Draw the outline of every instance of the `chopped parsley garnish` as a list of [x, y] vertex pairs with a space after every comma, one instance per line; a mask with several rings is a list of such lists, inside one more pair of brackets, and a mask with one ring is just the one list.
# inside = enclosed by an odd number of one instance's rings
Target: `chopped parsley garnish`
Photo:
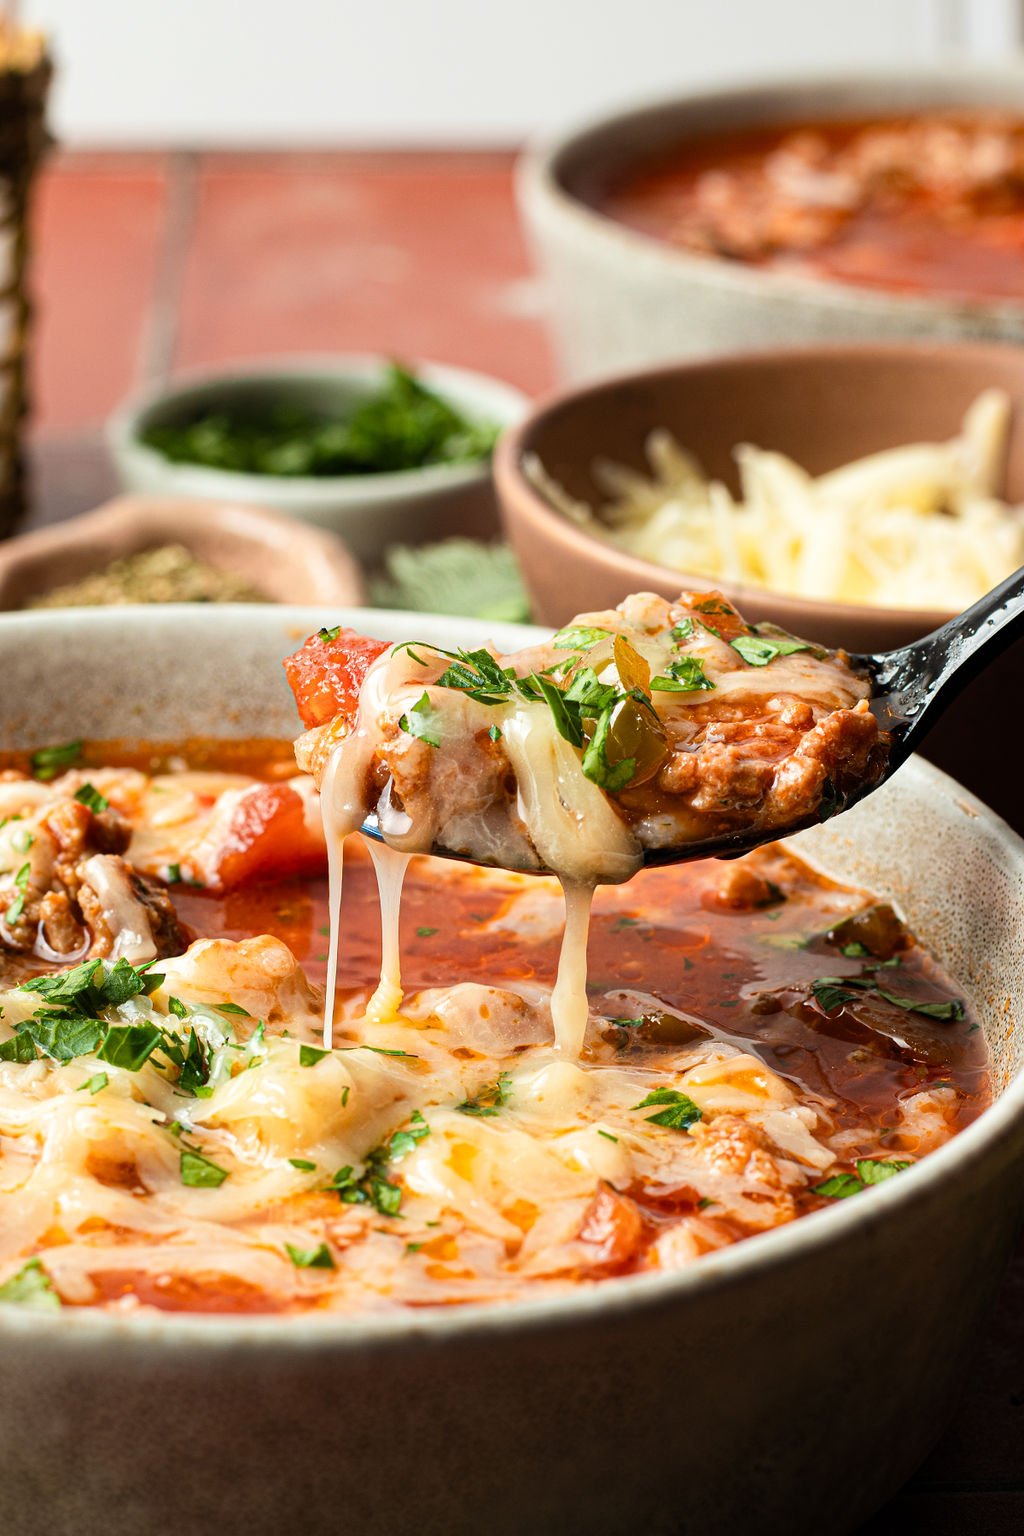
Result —
[[423, 1116], [418, 1110], [414, 1110], [410, 1117], [410, 1126], [408, 1130], [402, 1129], [394, 1133], [387, 1145], [387, 1157], [389, 1161], [399, 1161], [409, 1154], [415, 1147], [417, 1143], [429, 1135], [429, 1128]]
[[611, 1133], [599, 1127], [596, 1133], [605, 1139], [618, 1144], [619, 1138]]
[[486, 1085], [471, 1098], [467, 1098], [455, 1106], [456, 1110], [468, 1115], [480, 1117], [488, 1117], [496, 1115], [501, 1107], [505, 1106], [511, 1096], [512, 1080], [510, 1074], [502, 1073], [493, 1084]]
[[310, 1172], [315, 1171], [317, 1166], [315, 1162], [306, 1159], [298, 1158], [289, 1158], [288, 1161], [291, 1166], [300, 1171]]
[[[185, 1038], [167, 1031], [156, 1022], [141, 1020], [131, 1024], [111, 1023], [99, 1016], [103, 1010], [120, 1005], [141, 994], [148, 994], [163, 983], [164, 977], [146, 967], [136, 968], [123, 958], [110, 967], [96, 958], [62, 973], [38, 977], [22, 984], [21, 991], [37, 993], [46, 1005], [15, 1026], [16, 1035], [0, 1046], [0, 1059], [24, 1062], [36, 1059], [37, 1051], [59, 1062], [94, 1053], [101, 1060], [126, 1071], [138, 1072], [157, 1050], [179, 1071], [177, 1089], [196, 1097], [209, 1097], [213, 1090], [207, 1085], [211, 1067], [209, 1049], [193, 1027]], [[184, 1021], [190, 1014], [183, 1002], [172, 996], [168, 1004], [171, 1015]], [[106, 1084], [107, 1076], [99, 1073], [91, 1092]], [[255, 1031], [253, 1041], [262, 1040], [261, 1030]]]
[[18, 893], [8, 906], [4, 914], [4, 922], [9, 926], [13, 926], [20, 918], [24, 910], [25, 898], [30, 872], [30, 864], [26, 862], [19, 869], [14, 878], [14, 883]]
[[[104, 1038], [108, 1027], [103, 1021], [79, 1015], [66, 1010], [40, 1010], [30, 1019], [14, 1026], [22, 1045], [15, 1048], [9, 1059], [21, 1061], [34, 1059], [34, 1055], [22, 1054], [26, 1040], [45, 1055], [56, 1061], [68, 1061], [80, 1056], [96, 1053]], [[12, 1046], [14, 1041], [7, 1041], [4, 1050]]]
[[812, 982], [810, 989], [813, 998], [826, 1013], [830, 1013], [839, 1008], [857, 1000], [857, 993], [841, 980], [834, 978], [823, 978]]
[[76, 1003], [82, 1005], [87, 994], [91, 994], [90, 1001], [94, 1008], [101, 1006], [93, 982], [103, 962], [97, 958], [85, 962], [67, 971], [35, 977], [21, 984], [19, 990], [38, 994], [48, 1002], [56, 1005]]
[[895, 995], [877, 986], [877, 993], [887, 1001], [905, 1011], [912, 1012], [943, 1021], [958, 1021], [963, 1019], [965, 1012], [963, 1003], [958, 999], [951, 999], [943, 1001], [924, 1001]]
[[694, 637], [695, 630], [692, 618], [684, 617], [670, 630], [670, 637], [676, 645], [682, 644]]
[[0, 1286], [0, 1302], [21, 1305], [40, 1310], [56, 1310], [62, 1306], [60, 1297], [39, 1258], [31, 1258], [19, 1271]]
[[33, 753], [30, 762], [32, 773], [37, 780], [49, 782], [81, 760], [84, 743], [79, 739], [64, 744], [42, 748]]
[[911, 1165], [909, 1161], [901, 1160], [860, 1159], [856, 1163], [857, 1174], [865, 1185], [875, 1185], [886, 1181]]
[[175, 884], [182, 883], [182, 876], [179, 862], [175, 862], [167, 866], [166, 880], [168, 884]]
[[323, 626], [317, 632], [316, 638], [325, 644], [330, 643], [337, 639], [341, 631], [341, 626], [337, 625], [331, 627]]
[[718, 598], [709, 598], [693, 605], [696, 612], [704, 614], [710, 614], [733, 615], [735, 611], [730, 605]]
[[144, 1023], [135, 1025], [111, 1025], [97, 1053], [98, 1058], [111, 1064], [133, 1072], [140, 1070], [156, 1048], [163, 1043], [165, 1037], [162, 1031], [153, 1024]]
[[162, 984], [164, 977], [147, 969], [138, 969], [123, 957], [107, 970], [101, 958], [84, 961], [70, 970], [33, 978], [20, 986], [19, 991], [36, 993], [48, 1003], [56, 1005], [74, 1005], [82, 1012], [96, 1012], [105, 1007], [116, 1006], [140, 994], [149, 994]]
[[439, 932], [439, 928], [428, 926], [418, 926], [416, 929], [416, 936], [422, 938], [428, 938], [433, 936]]
[[631, 1108], [638, 1110], [659, 1105], [668, 1106], [655, 1114], [645, 1117], [649, 1123], [673, 1129], [684, 1131], [701, 1119], [703, 1113], [699, 1106], [686, 1094], [677, 1090], [666, 1088], [652, 1090], [639, 1104]]
[[242, 1006], [229, 1001], [227, 1002], [212, 1004], [216, 1011], [224, 1014], [249, 1018], [253, 1016]]
[[[180, 1064], [178, 1087], [182, 1092], [188, 1093], [195, 1097], [210, 1097], [213, 1091], [207, 1084], [210, 1073], [210, 1062], [207, 1048], [194, 1029], [190, 1029], [188, 1044]], [[161, 1042], [166, 1050], [166, 1036]]]
[[107, 1086], [109, 1081], [108, 1074], [104, 1072], [100, 1072], [91, 1076], [87, 1081], [80, 1085], [78, 1091], [87, 1091], [92, 1095], [97, 1093]]
[[420, 1111], [412, 1111], [409, 1128], [397, 1131], [385, 1142], [368, 1154], [362, 1174], [357, 1175], [350, 1164], [336, 1171], [328, 1187], [337, 1193], [342, 1201], [349, 1204], [364, 1203], [372, 1204], [379, 1213], [386, 1216], [398, 1216], [402, 1199], [402, 1189], [388, 1178], [391, 1164], [400, 1161], [410, 1153], [420, 1141], [430, 1134], [430, 1129]]
[[849, 1173], [842, 1173], [831, 1177], [812, 1187], [812, 1192], [833, 1199], [845, 1198], [851, 1195], [861, 1192], [865, 1186], [861, 1180]]
[[20, 829], [11, 836], [11, 844], [15, 851], [23, 854], [29, 852], [35, 841], [34, 835], [26, 829]]
[[0, 1044], [0, 1060], [17, 1062], [23, 1064], [37, 1059], [37, 1050], [35, 1042], [29, 1034], [23, 1031], [14, 1034], [11, 1038]]
[[325, 1049], [320, 1048], [307, 1044], [301, 1044], [299, 1052], [299, 1066], [306, 1068], [315, 1066], [321, 1060], [330, 1053]]
[[[894, 994], [880, 986], [867, 975], [846, 977], [823, 977], [811, 983], [810, 990], [812, 995], [825, 1012], [831, 1012], [839, 1007], [857, 1001], [858, 991], [870, 991], [895, 1007], [946, 1022], [963, 1020], [965, 1014], [964, 1003], [958, 999], [927, 1001]], [[883, 962], [870, 967], [871, 971], [888, 968], [891, 962]], [[844, 946], [844, 951], [853, 950], [854, 946]]]
[[576, 675], [565, 694], [565, 702], [579, 704], [579, 715], [596, 716], [618, 703], [622, 696], [618, 688], [613, 684], [601, 682], [593, 669], [585, 666]]
[[[116, 1006], [141, 993], [147, 993], [162, 983], [162, 975], [137, 969], [123, 958], [107, 970], [103, 961], [94, 958], [67, 971], [33, 978], [20, 986], [19, 991], [37, 994], [48, 1007], [40, 1007], [32, 1017], [16, 1024], [16, 1037], [0, 1045], [0, 1058], [24, 1062], [34, 1060], [37, 1049], [58, 1062], [97, 1052], [116, 1065], [127, 1066], [137, 1057], [140, 1066], [163, 1037], [161, 1030], [147, 1024], [132, 1026], [110, 1025], [96, 1015], [104, 1008]], [[111, 1055], [99, 1050], [109, 1036]]]
[[285, 1249], [293, 1264], [299, 1268], [335, 1269], [336, 1267], [332, 1254], [326, 1243], [321, 1242], [316, 1248], [305, 1250], [288, 1243], [284, 1244]]
[[188, 1187], [199, 1188], [218, 1188], [229, 1176], [229, 1171], [218, 1165], [193, 1149], [183, 1148], [180, 1157], [180, 1174], [182, 1183]]
[[907, 1160], [858, 1159], [855, 1165], [856, 1173], [845, 1172], [837, 1174], [812, 1187], [812, 1192], [833, 1199], [846, 1198], [861, 1192], [867, 1187], [885, 1182], [912, 1165]]
[[[566, 689], [553, 682], [553, 675], [573, 668], [562, 664], [520, 677], [510, 668], [504, 668], [487, 649], [451, 652], [413, 640], [401, 646], [419, 665], [429, 665], [417, 652], [418, 647], [448, 657], [450, 662], [434, 686], [458, 690], [485, 706], [499, 706], [520, 699], [532, 704], [546, 704], [559, 734], [582, 754], [583, 774], [611, 794], [626, 788], [636, 773], [636, 759], [631, 757], [611, 762], [607, 750], [614, 709], [628, 699], [635, 699], [654, 713], [648, 690], [649, 670], [645, 661], [622, 635], [614, 637], [616, 660], [622, 686], [601, 682], [592, 668], [582, 667]], [[422, 699], [399, 722], [403, 729], [439, 745], [435, 712], [425, 691]], [[706, 679], [689, 686], [707, 688], [714, 686]], [[491, 727], [490, 738], [499, 740], [501, 732]], [[597, 638], [608, 639], [611, 632], [601, 631]], [[671, 680], [666, 686], [678, 689], [679, 683]], [[704, 676], [700, 661], [692, 664]], [[426, 717], [417, 721], [417, 710]]]
[[500, 729], [497, 725], [492, 724], [489, 728], [488, 733], [489, 739], [493, 742], [497, 742], [502, 739], [502, 733]]
[[437, 680], [437, 686], [464, 692], [477, 701], [486, 705], [494, 705], [505, 702], [512, 697], [517, 680], [512, 669], [503, 669], [489, 651], [483, 648], [472, 651], [439, 652], [449, 658], [451, 663]]
[[401, 730], [435, 748], [440, 747], [440, 714], [434, 707], [425, 689], [419, 700], [398, 721]]
[[870, 952], [860, 941], [852, 941], [841, 946], [841, 953], [848, 958], [867, 958]]
[[607, 745], [612, 719], [612, 710], [606, 709], [598, 720], [596, 728], [583, 756], [582, 767], [585, 776], [600, 787], [610, 793], [616, 793], [627, 787], [634, 777], [636, 770], [636, 758], [625, 758], [613, 764], [608, 760]]
[[75, 800], [97, 814], [106, 811], [109, 807], [109, 800], [100, 793], [91, 783], [87, 782], [73, 795]]
[[586, 650], [612, 637], [612, 632], [603, 628], [588, 626], [567, 626], [556, 633], [550, 643], [556, 648], [566, 650]]
[[651, 679], [650, 686], [652, 691], [673, 692], [685, 692], [715, 690], [716, 684], [705, 675], [704, 661], [697, 657], [685, 656], [669, 664], [666, 674], [658, 675]]
[[740, 636], [730, 642], [733, 649], [750, 665], [757, 667], [766, 666], [778, 656], [784, 656], [813, 649], [808, 643], [799, 640], [781, 637], [777, 638], [754, 634]]
[[561, 736], [576, 748], [582, 748], [586, 740], [583, 728], [581, 708], [575, 701], [570, 699], [569, 693], [560, 689], [548, 679], [535, 675], [533, 679], [550, 710], [557, 730]]

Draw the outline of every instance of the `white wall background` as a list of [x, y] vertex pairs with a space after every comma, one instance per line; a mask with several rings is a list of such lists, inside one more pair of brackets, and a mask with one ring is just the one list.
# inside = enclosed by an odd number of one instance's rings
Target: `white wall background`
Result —
[[702, 82], [818, 66], [844, 67], [867, 61], [901, 64], [934, 60], [955, 48], [977, 57], [1008, 58], [1021, 37], [1022, 0], [87, 0], [85, 0], [22, 0], [22, 18], [51, 32], [61, 71], [54, 102], [54, 125], [66, 143], [359, 144], [509, 143], [534, 130], [611, 103]]

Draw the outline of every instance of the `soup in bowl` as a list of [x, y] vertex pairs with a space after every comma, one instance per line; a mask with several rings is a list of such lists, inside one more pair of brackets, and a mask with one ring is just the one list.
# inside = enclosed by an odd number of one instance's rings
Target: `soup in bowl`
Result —
[[946, 67], [917, 71], [866, 71], [816, 79], [778, 80], [696, 92], [591, 119], [527, 151], [519, 175], [519, 205], [552, 298], [551, 321], [563, 363], [570, 378], [734, 348], [888, 336], [1019, 340], [1024, 334], [1020, 264], [1019, 150], [1024, 97], [1020, 72]]
[[[756, 864], [647, 872], [599, 898], [591, 961], [590, 1056], [544, 1060], [543, 1000], [551, 985], [561, 915], [544, 879], [470, 874], [426, 860], [408, 876], [403, 985], [422, 1002], [399, 1018], [378, 999], [377, 908], [365, 863], [351, 869], [334, 1049], [324, 1056], [315, 993], [327, 965], [322, 860], [300, 782], [282, 749], [297, 725], [280, 664], [306, 637], [346, 629], [452, 650], [518, 652], [544, 633], [419, 617], [256, 609], [243, 613], [81, 615], [5, 622], [7, 785], [34, 785], [33, 838], [71, 824], [110, 841], [111, 809], [135, 825], [127, 850], [81, 848], [91, 897], [58, 874], [73, 918], [95, 919], [123, 875], [136, 924], [109, 924], [106, 952], [72, 960], [83, 940], [48, 907], [49, 977], [79, 971], [63, 998], [28, 988], [37, 958], [10, 977], [28, 1009], [4, 1034], [31, 1043], [2, 1070], [58, 1080], [36, 1142], [62, 1124], [69, 1173], [36, 1195], [61, 1204], [63, 1232], [40, 1230], [37, 1259], [3, 1309], [6, 1426], [29, 1446], [0, 1496], [6, 1530], [87, 1529], [98, 1508], [108, 1531], [168, 1526], [151, 1469], [157, 1455], [193, 1469], [174, 1501], [174, 1522], [199, 1521], [229, 1486], [236, 1529], [271, 1531], [301, 1487], [307, 1517], [351, 1531], [394, 1531], [426, 1497], [447, 1531], [493, 1530], [672, 1527], [681, 1478], [691, 1512], [712, 1530], [735, 1530], [756, 1504], [766, 1529], [854, 1525], [895, 1486], [931, 1440], [1017, 1221], [1014, 1164], [1022, 1145], [1014, 1020], [1024, 849], [977, 803], [919, 762], [854, 810]], [[820, 1408], [837, 1383], [863, 1430], [857, 1484]], [[690, 1167], [661, 1208], [627, 1183], [633, 1156]], [[53, 1010], [106, 1026], [90, 1049], [55, 1063], [45, 1047], [69, 1031]], [[792, 1183], [801, 1148], [776, 1139], [816, 1131], [838, 1142], [820, 1169]], [[210, 1425], [242, 1421], [256, 1400], [269, 1455], [253, 1457], [250, 1438], [221, 1435], [209, 1458]], [[572, 1072], [594, 1073], [606, 1087], [599, 1116], [572, 1128], [581, 1098]], [[753, 1219], [749, 1238], [705, 1244], [741, 1214], [714, 1205], [728, 1187]], [[369, 1477], [384, 1423], [401, 1452], [402, 1476]], [[504, 1156], [483, 1172], [494, 1138], [517, 1140], [516, 1193], [502, 1188]], [[342, 1177], [340, 1126], [359, 1103], [365, 1138]], [[140, 1147], [130, 1169], [111, 1156], [110, 1121]], [[700, 1381], [703, 1413], [679, 1414], [680, 1379]], [[767, 1084], [789, 1117], [754, 1129]], [[497, 1466], [531, 1468], [493, 1505]], [[531, 1201], [558, 1215], [542, 1233], [523, 1207]], [[183, 959], [172, 921], [200, 936]], [[488, 1231], [484, 1194], [509, 1227]], [[533, 1231], [535, 1266], [513, 1267]], [[743, 1445], [750, 1476], [735, 1477], [736, 1445]]]

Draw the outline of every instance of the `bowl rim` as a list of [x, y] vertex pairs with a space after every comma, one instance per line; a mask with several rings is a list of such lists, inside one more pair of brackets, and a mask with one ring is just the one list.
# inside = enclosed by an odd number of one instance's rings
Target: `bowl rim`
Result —
[[[1024, 349], [995, 341], [891, 341], [810, 343], [789, 347], [762, 347], [611, 371], [555, 390], [540, 398], [526, 417], [502, 431], [492, 456], [495, 481], [503, 507], [507, 496], [524, 505], [531, 519], [557, 530], [570, 552], [591, 558], [595, 549], [609, 551], [631, 590], [643, 590], [642, 584], [678, 578], [682, 587], [693, 584], [695, 591], [719, 580], [705, 573], [680, 570], [639, 557], [575, 524], [534, 486], [524, 469], [524, 457], [535, 451], [530, 440], [559, 411], [629, 387], [686, 375], [701, 376], [715, 373], [724, 368], [743, 370], [811, 361], [842, 365], [874, 357], [886, 364], [911, 359], [938, 364], [958, 362], [1003, 363], [1016, 354], [1024, 366]], [[921, 635], [941, 626], [956, 616], [955, 611], [854, 603], [837, 599], [813, 599], [746, 582], [729, 580], [722, 583], [740, 607], [763, 605], [766, 600], [784, 602], [799, 620], [812, 625], [823, 609], [834, 610], [847, 622], [865, 625], [884, 623], [918, 627]]]
[[1024, 113], [1024, 65], [988, 66], [965, 62], [918, 68], [874, 66], [796, 76], [784, 70], [744, 75], [701, 89], [633, 100], [529, 140], [517, 163], [515, 177], [517, 195], [524, 212], [541, 209], [577, 238], [599, 244], [609, 256], [646, 264], [651, 271], [705, 280], [739, 294], [766, 301], [773, 297], [884, 316], [915, 316], [923, 324], [952, 316], [992, 323], [1021, 321], [1024, 300], [983, 298], [966, 294], [903, 293], [815, 275], [760, 268], [724, 257], [688, 251], [631, 228], [578, 197], [563, 182], [563, 161], [587, 150], [588, 140], [677, 112], [734, 105], [739, 113], [745, 104], [776, 103], [782, 109], [776, 118], [766, 116], [764, 123], [799, 122], [799, 105], [787, 113], [786, 104], [822, 94], [892, 87], [923, 91], [922, 108], [958, 105], [939, 100], [946, 90], [1018, 87]]
[[[688, 1297], [714, 1287], [730, 1288], [860, 1233], [864, 1239], [914, 1201], [928, 1200], [948, 1180], [987, 1161], [1008, 1143], [1024, 1152], [1024, 1068], [976, 1120], [909, 1170], [904, 1178], [885, 1181], [865, 1202], [845, 1201], [701, 1258], [683, 1270], [605, 1280], [592, 1287], [541, 1298], [428, 1310], [291, 1316], [169, 1313], [134, 1315], [71, 1307], [58, 1313], [0, 1305], [0, 1337], [26, 1339], [41, 1348], [146, 1347], [175, 1350], [184, 1346], [292, 1354], [297, 1349], [346, 1355], [421, 1347], [434, 1349], [484, 1338], [590, 1327], [591, 1323], [685, 1304]], [[900, 770], [901, 776], [942, 800], [955, 802], [975, 825], [993, 837], [1024, 877], [1024, 839], [993, 811], [932, 764], [914, 755]], [[451, 629], [453, 639], [480, 644], [494, 629], [527, 645], [551, 633], [549, 628], [383, 610], [332, 608], [332, 620], [354, 627], [381, 621], [400, 630], [422, 618]], [[201, 619], [229, 642], [232, 629], [273, 619], [282, 638], [323, 620], [325, 606], [248, 605], [244, 613], [225, 605], [209, 605]], [[0, 632], [39, 629], [55, 621], [65, 629], [110, 628], [111, 614], [103, 609], [0, 615]], [[117, 612], [119, 640], [134, 626], [149, 625], [153, 609], [124, 607]], [[168, 620], [195, 614], [187, 605], [168, 605]]]
[[[267, 504], [268, 496], [278, 503], [296, 501], [333, 507], [341, 501], [366, 502], [425, 494], [488, 479], [491, 468], [490, 456], [466, 464], [440, 464], [384, 473], [319, 476], [276, 476], [224, 470], [212, 466], [172, 461], [140, 440], [139, 429], [148, 412], [199, 391], [230, 391], [234, 385], [315, 382], [325, 379], [360, 383], [378, 376], [393, 359], [385, 353], [302, 353], [275, 355], [219, 365], [203, 365], [176, 371], [168, 380], [142, 388], [122, 400], [106, 419], [103, 431], [107, 447], [119, 471], [124, 463], [134, 462], [165, 482], [167, 491]], [[491, 419], [501, 430], [521, 419], [530, 409], [531, 397], [511, 383], [480, 371], [418, 358], [407, 363], [410, 369], [480, 422]]]

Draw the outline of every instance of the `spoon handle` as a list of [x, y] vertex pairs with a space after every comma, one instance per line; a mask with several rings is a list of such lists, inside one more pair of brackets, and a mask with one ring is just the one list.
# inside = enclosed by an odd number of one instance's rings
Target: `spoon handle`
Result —
[[874, 680], [876, 712], [883, 726], [896, 732], [904, 753], [968, 682], [1016, 639], [1024, 635], [1024, 566], [966, 610], [935, 631], [898, 650], [871, 657], [853, 658], [866, 664]]

